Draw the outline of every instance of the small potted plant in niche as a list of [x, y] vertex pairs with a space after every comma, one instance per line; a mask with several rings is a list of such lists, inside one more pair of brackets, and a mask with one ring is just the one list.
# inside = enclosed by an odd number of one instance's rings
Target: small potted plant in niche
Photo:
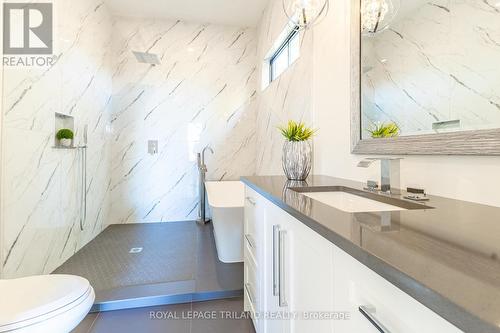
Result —
[[73, 142], [74, 134], [72, 130], [68, 129], [61, 129], [56, 133], [56, 137], [60, 145], [60, 146], [67, 147], [71, 147]]
[[316, 130], [308, 127], [303, 123], [290, 120], [287, 125], [278, 127], [281, 133], [285, 137], [285, 142], [283, 147], [282, 164], [284, 172], [288, 179], [293, 180], [298, 180], [302, 181], [306, 179], [310, 172], [312, 164], [312, 148], [309, 140], [314, 136]]
[[379, 123], [375, 124], [372, 128], [367, 129], [367, 130], [371, 135], [372, 138], [385, 138], [398, 137], [400, 132], [400, 128], [399, 127], [396, 123], [392, 122], [388, 123]]

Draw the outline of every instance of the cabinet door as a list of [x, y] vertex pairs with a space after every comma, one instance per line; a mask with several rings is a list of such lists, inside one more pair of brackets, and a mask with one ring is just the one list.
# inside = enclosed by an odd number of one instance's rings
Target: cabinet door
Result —
[[268, 333], [283, 333], [288, 322], [287, 317], [287, 307], [280, 303], [279, 292], [279, 239], [280, 231], [286, 230], [288, 221], [283, 211], [270, 202], [266, 202], [265, 212], [264, 245], [264, 260], [262, 296], [263, 302], [263, 314], [265, 317], [262, 321], [263, 332]]
[[255, 262], [258, 266], [261, 252], [259, 248], [262, 241], [262, 231], [264, 220], [264, 212], [266, 201], [263, 197], [247, 186], [245, 190], [244, 219], [244, 243], [248, 245], [250, 250], [250, 254], [252, 255]]
[[285, 270], [284, 289], [285, 293], [282, 297], [288, 306], [288, 310], [292, 316], [285, 328], [285, 332], [300, 333], [306, 332], [325, 333], [333, 333], [333, 322], [331, 315], [334, 307], [333, 302], [334, 298], [333, 291], [333, 248], [331, 243], [302, 223], [288, 214], [288, 222], [285, 233], [281, 235], [284, 250]]
[[262, 332], [261, 326], [262, 322], [259, 318], [260, 313], [262, 313], [263, 302], [262, 298], [264, 294], [262, 289], [263, 283], [263, 264], [264, 266], [263, 252], [265, 220], [265, 211], [266, 201], [263, 197], [247, 186], [245, 190], [244, 223], [244, 235], [243, 239], [244, 245], [244, 309], [252, 314], [256, 332]]
[[[392, 332], [418, 333], [425, 332], [456, 333], [462, 332], [457, 328], [380, 276], [340, 249], [334, 246], [334, 255], [335, 275], [334, 279], [335, 289], [335, 311], [349, 311], [352, 319], [343, 321], [335, 321], [335, 333], [376, 333], [381, 331]], [[360, 308], [368, 315], [364, 316], [360, 311]], [[377, 329], [377, 325], [382, 329]]]

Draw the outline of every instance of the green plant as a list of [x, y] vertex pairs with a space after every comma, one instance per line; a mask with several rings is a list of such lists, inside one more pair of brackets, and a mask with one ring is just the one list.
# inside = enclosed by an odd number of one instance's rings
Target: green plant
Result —
[[393, 122], [391, 122], [386, 124], [384, 123], [379, 123], [374, 125], [371, 129], [367, 129], [367, 131], [371, 134], [372, 138], [386, 138], [395, 137], [399, 136], [400, 132], [400, 129], [398, 125]]
[[286, 126], [279, 126], [278, 128], [283, 136], [289, 141], [295, 141], [295, 142], [308, 140], [313, 136], [314, 136], [317, 130], [308, 127], [302, 122], [297, 122], [290, 120]]
[[70, 139], [71, 141], [74, 137], [74, 134], [72, 130], [68, 129], [60, 129], [56, 134], [56, 138], [59, 140], [66, 139]]

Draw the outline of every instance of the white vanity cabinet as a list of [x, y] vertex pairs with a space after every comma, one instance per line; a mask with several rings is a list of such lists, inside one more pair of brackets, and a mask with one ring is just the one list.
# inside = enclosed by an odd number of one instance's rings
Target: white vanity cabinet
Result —
[[244, 217], [244, 310], [252, 314], [254, 325], [258, 333], [260, 331], [259, 327], [263, 324], [258, 315], [262, 312], [263, 305], [262, 292], [262, 277], [265, 271], [263, 258], [264, 244], [264, 233], [265, 207], [268, 201], [247, 186], [245, 192]]
[[273, 216], [279, 217], [278, 243], [278, 299], [276, 303], [281, 305], [290, 314], [290, 318], [283, 325], [283, 332], [299, 333], [304, 332], [327, 333], [333, 332], [333, 320], [324, 320], [323, 316], [329, 314], [333, 308], [334, 295], [333, 274], [333, 265], [329, 264], [333, 259], [332, 247], [330, 242], [276, 206], [272, 206], [268, 211]]
[[[247, 204], [249, 213], [245, 218], [245, 224], [255, 224], [244, 228], [247, 230], [256, 230], [257, 243], [262, 245], [257, 259], [259, 270], [259, 294], [260, 301], [255, 309], [258, 315], [254, 323], [257, 332], [281, 333], [304, 332], [328, 333], [333, 332], [333, 322], [316, 317], [330, 312], [333, 307], [333, 267], [330, 263], [333, 259], [333, 250], [331, 243], [267, 200], [261, 198], [261, 200], [252, 200], [257, 205]], [[245, 275], [254, 269], [250, 250], [245, 251]], [[254, 199], [255, 192], [249, 189], [247, 195]], [[264, 212], [263, 216], [254, 213], [261, 211], [262, 207]], [[245, 297], [245, 304], [250, 304], [249, 297]], [[246, 310], [253, 311], [250, 307], [246, 306]], [[245, 295], [252, 294], [248, 290]]]
[[[427, 332], [456, 333], [461, 331], [333, 244], [274, 204], [247, 187], [245, 209], [245, 309], [255, 314], [254, 324], [257, 333], [351, 333], [402, 332], [406, 333]], [[344, 312], [350, 319], [328, 319], [334, 316], [341, 317]], [[366, 316], [360, 312], [360, 308], [365, 312]]]
[[[410, 333], [433, 332], [446, 333], [457, 333], [461, 331], [457, 328], [367, 267], [333, 244], [334, 252], [334, 258], [332, 264], [335, 268], [334, 280], [335, 311], [345, 311], [350, 313], [350, 320], [342, 320], [334, 321], [334, 332], [374, 333], [378, 332], [395, 333], [399, 332]], [[363, 315], [359, 308], [367, 315]], [[375, 328], [378, 324], [380, 329]]]

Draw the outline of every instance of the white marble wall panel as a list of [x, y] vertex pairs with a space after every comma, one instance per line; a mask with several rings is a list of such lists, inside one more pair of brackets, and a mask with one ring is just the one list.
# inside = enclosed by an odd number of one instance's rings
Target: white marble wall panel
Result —
[[[242, 175], [254, 174], [255, 170], [256, 68], [256, 35], [253, 29], [248, 29], [174, 21], [118, 18], [114, 30], [114, 47], [118, 64], [117, 69], [113, 74], [112, 156], [111, 209], [110, 223], [129, 223], [156, 222], [197, 219], [198, 213], [198, 173], [195, 154], [208, 144], [215, 150], [215, 156], [207, 155], [208, 179], [223, 180], [237, 179]], [[132, 51], [156, 53], [161, 61], [161, 65], [153, 66], [137, 62]], [[151, 156], [147, 151], [148, 140], [159, 140], [159, 153]]]
[[403, 134], [414, 134], [433, 133], [432, 126], [433, 122], [461, 119], [461, 129], [482, 129], [500, 126], [500, 68], [497, 63], [500, 58], [500, 10], [495, 2], [475, 0], [440, 0], [431, 2], [422, 1], [420, 6], [410, 11], [401, 11], [405, 17], [399, 17], [389, 29], [374, 37], [363, 39], [363, 102], [364, 106], [363, 128], [370, 127], [374, 122], [394, 121], [400, 125]]
[[[312, 98], [312, 57], [313, 29], [301, 33], [301, 38], [300, 58], [271, 84], [264, 89], [259, 88], [257, 93], [258, 105], [257, 128], [257, 158], [256, 173], [261, 174], [283, 174], [281, 164], [282, 148], [284, 140], [277, 128], [278, 126], [286, 123], [290, 120], [303, 121], [310, 125], [312, 124], [312, 109], [313, 105]], [[287, 20], [282, 8], [282, 0], [271, 0], [263, 15], [259, 27], [258, 60], [259, 83], [263, 65], [265, 67], [264, 59], [286, 27]]]
[[[54, 0], [55, 52], [59, 60], [51, 68], [36, 68], [4, 67], [4, 85], [2, 145], [3, 155], [2, 195], [3, 199], [3, 245], [1, 263], [3, 267], [2, 279], [51, 272], [101, 231], [106, 223], [109, 208], [108, 195], [110, 184], [110, 160], [111, 152], [107, 133], [109, 129], [112, 86], [111, 40], [112, 20], [101, 0], [72, 1], [68, 0]], [[83, 125], [89, 125], [88, 162], [88, 194], [87, 217], [83, 232], [79, 227], [80, 206], [80, 154], [75, 150], [63, 150], [53, 149], [54, 142], [55, 112], [69, 114], [75, 117], [77, 143], [81, 142]]]

